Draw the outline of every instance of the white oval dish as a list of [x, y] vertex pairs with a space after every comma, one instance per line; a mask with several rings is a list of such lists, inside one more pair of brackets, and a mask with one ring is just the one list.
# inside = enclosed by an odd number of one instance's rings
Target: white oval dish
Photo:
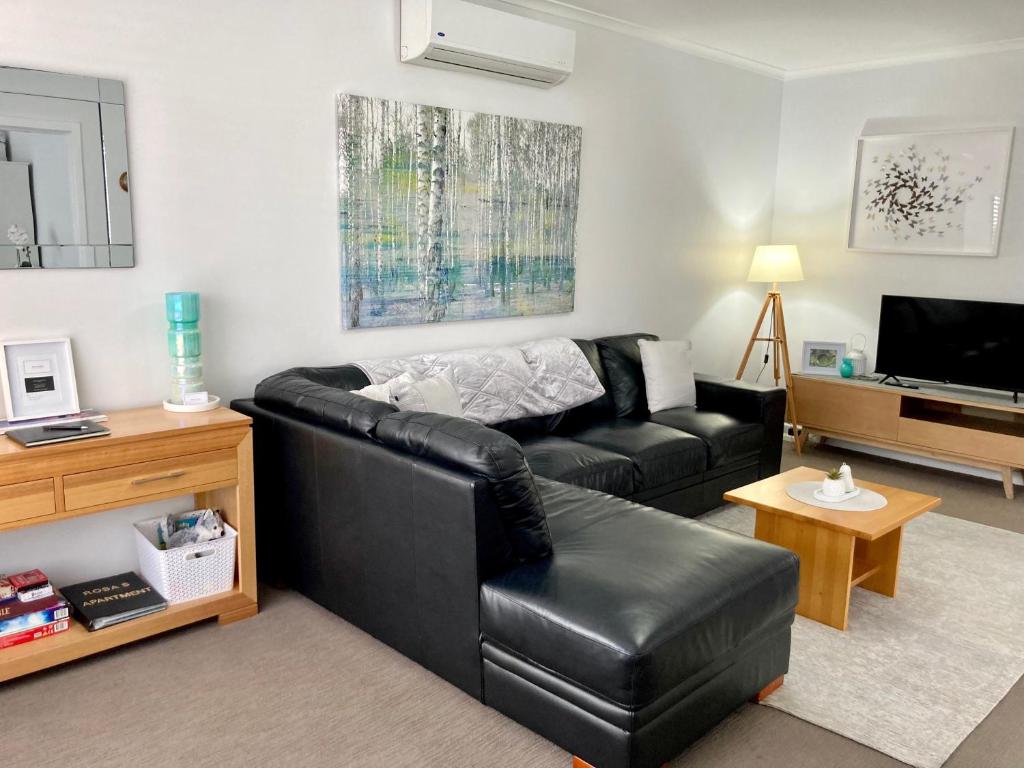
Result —
[[856, 497], [861, 493], [861, 489], [855, 487], [852, 491], [836, 496], [830, 496], [825, 494], [820, 488], [813, 491], [814, 497], [820, 501], [830, 503], [840, 503]]

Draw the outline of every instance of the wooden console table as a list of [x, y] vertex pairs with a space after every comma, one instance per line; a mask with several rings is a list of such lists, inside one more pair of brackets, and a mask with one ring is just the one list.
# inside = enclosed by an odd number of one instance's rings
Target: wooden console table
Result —
[[[26, 449], [0, 436], [0, 533], [172, 497], [195, 494], [197, 506], [219, 508], [227, 522], [238, 531], [235, 582], [232, 591], [171, 606], [165, 611], [93, 632], [75, 622], [67, 632], [0, 651], [0, 680], [7, 680], [209, 618], [218, 617], [222, 624], [257, 614], [251, 418], [225, 408], [198, 414], [174, 414], [158, 406], [111, 413], [108, 423], [111, 435]], [[45, 561], [38, 564], [45, 571]]]
[[800, 418], [800, 428], [797, 439], [804, 445], [811, 433], [908, 453], [942, 459], [1001, 472], [1006, 498], [1014, 497], [1013, 469], [1024, 468], [1024, 408], [1013, 403], [1009, 395], [1003, 397], [936, 386], [911, 389], [890, 386], [871, 381], [794, 374], [794, 396]]

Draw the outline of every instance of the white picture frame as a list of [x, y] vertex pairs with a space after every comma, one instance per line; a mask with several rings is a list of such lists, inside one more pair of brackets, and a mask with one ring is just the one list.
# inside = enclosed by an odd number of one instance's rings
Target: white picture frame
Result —
[[7, 420], [11, 422], [68, 415], [80, 412], [79, 402], [70, 339], [64, 337], [51, 339], [20, 341], [0, 341], [0, 381]]
[[866, 252], [997, 257], [1014, 136], [1014, 127], [993, 127], [862, 136], [858, 139], [852, 196], [850, 201], [847, 239], [848, 250]]
[[846, 342], [818, 341], [805, 341], [803, 345], [802, 370], [805, 374], [817, 375], [840, 376], [840, 367], [846, 354]]

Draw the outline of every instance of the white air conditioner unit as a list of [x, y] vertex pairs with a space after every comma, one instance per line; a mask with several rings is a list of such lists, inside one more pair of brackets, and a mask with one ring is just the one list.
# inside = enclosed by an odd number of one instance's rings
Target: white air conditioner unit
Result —
[[459, 0], [401, 0], [401, 61], [408, 63], [472, 72], [541, 87], [549, 87], [564, 81], [573, 71], [575, 31]]

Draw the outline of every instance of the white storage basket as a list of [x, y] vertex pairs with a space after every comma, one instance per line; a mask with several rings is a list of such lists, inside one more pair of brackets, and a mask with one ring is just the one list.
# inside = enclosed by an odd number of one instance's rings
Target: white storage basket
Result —
[[221, 538], [165, 550], [158, 549], [157, 542], [159, 518], [135, 523], [137, 548], [141, 574], [145, 580], [171, 604], [192, 600], [232, 590], [234, 584], [234, 576], [237, 532], [225, 523], [225, 534]]

